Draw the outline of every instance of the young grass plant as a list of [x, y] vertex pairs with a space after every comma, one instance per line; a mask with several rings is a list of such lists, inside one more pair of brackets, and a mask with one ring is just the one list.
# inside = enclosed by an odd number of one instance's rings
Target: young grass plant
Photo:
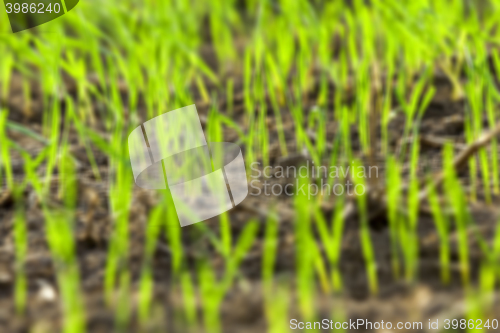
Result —
[[196, 327], [198, 323], [197, 318], [197, 296], [193, 280], [190, 272], [186, 270], [181, 273], [180, 282], [183, 300], [183, 305], [186, 318], [186, 322], [192, 327]]
[[128, 247], [128, 215], [131, 196], [130, 174], [124, 169], [126, 168], [123, 164], [119, 163], [116, 170], [116, 175], [117, 181], [112, 186], [111, 191], [111, 209], [114, 222], [114, 232], [111, 239], [105, 276], [105, 289], [108, 303], [112, 301], [112, 294], [115, 284], [116, 278], [116, 274], [126, 267]]
[[448, 284], [450, 281], [450, 246], [449, 242], [450, 224], [446, 215], [443, 211], [439, 197], [434, 186], [430, 180], [428, 183], [428, 199], [432, 213], [437, 232], [440, 240], [440, 253], [441, 275], [441, 279], [444, 284]]
[[118, 285], [118, 292], [116, 296], [117, 301], [115, 307], [115, 325], [118, 332], [126, 332], [130, 325], [131, 317], [131, 295], [130, 278], [130, 272], [126, 270], [121, 270], [119, 274]]
[[[110, 240], [109, 251], [106, 266], [104, 281], [106, 299], [109, 305], [113, 303], [113, 291], [115, 286], [117, 274], [122, 276], [121, 271], [126, 270], [128, 257], [129, 240], [128, 227], [129, 218], [128, 214], [132, 195], [132, 176], [130, 167], [120, 160], [111, 162], [111, 169], [113, 170], [114, 178], [110, 185], [110, 209], [114, 224], [114, 230]], [[115, 147], [117, 151], [122, 151], [124, 154], [124, 148]], [[115, 140], [116, 144], [121, 140]]]
[[340, 272], [340, 258], [342, 246], [344, 223], [344, 218], [343, 214], [345, 201], [344, 196], [337, 196], [335, 202], [335, 208], [331, 223], [331, 227], [329, 227], [319, 205], [316, 207], [314, 216], [317, 225], [321, 240], [325, 249], [326, 254], [330, 264], [331, 270], [331, 283], [334, 291], [338, 292], [342, 290], [342, 280]]
[[[296, 214], [295, 226], [296, 244], [296, 263], [297, 295], [302, 316], [307, 320], [312, 320], [315, 313], [314, 300], [313, 302], [315, 292], [314, 283], [314, 256], [316, 252], [315, 245], [311, 232], [311, 212], [312, 204], [307, 192], [298, 190], [295, 196], [294, 202]], [[299, 177], [298, 182], [299, 188], [303, 187], [307, 189], [309, 185], [309, 180], [304, 177]]]
[[253, 244], [259, 228], [257, 221], [250, 221], [243, 230], [232, 251], [230, 256], [226, 260], [226, 265], [223, 277], [220, 281], [217, 281], [216, 275], [214, 270], [208, 262], [204, 261], [199, 264], [198, 271], [198, 275], [200, 287], [200, 292], [203, 304], [203, 320], [205, 328], [208, 332], [220, 332], [221, 328], [219, 312], [220, 305], [229, 288], [231, 287], [238, 270], [240, 264], [246, 254]]
[[[483, 65], [473, 63], [469, 58], [467, 69], [469, 79], [465, 89], [467, 94], [469, 107], [467, 109], [470, 113], [467, 118], [471, 121], [468, 125], [468, 137], [470, 143], [476, 140], [483, 130], [483, 121], [484, 99], [487, 97], [485, 83], [486, 72]], [[485, 199], [488, 204], [492, 202], [491, 194], [490, 175], [490, 170], [488, 158], [486, 150], [483, 149], [478, 152], [479, 157], [480, 169], [483, 179], [483, 187]], [[471, 177], [473, 180], [473, 198], [475, 199], [476, 182], [477, 174], [476, 175], [477, 170], [475, 164], [472, 168], [472, 163], [475, 163], [475, 156], [471, 161]]]
[[[368, 285], [370, 292], [377, 294], [378, 292], [378, 283], [377, 266], [373, 247], [370, 235], [370, 231], [368, 217], [368, 210], [367, 201], [366, 186], [363, 176], [359, 176], [359, 172], [355, 171], [353, 174], [353, 179], [355, 186], [361, 185], [364, 190], [361, 194], [356, 193], [357, 197], [358, 207], [360, 219], [360, 238], [367, 275]], [[355, 160], [351, 166], [356, 170], [360, 170], [362, 167], [360, 162]]]
[[[223, 129], [218, 112], [213, 106], [209, 115], [207, 135], [210, 142], [223, 142]], [[225, 257], [229, 257], [231, 250], [232, 242], [231, 238], [232, 236], [230, 223], [228, 215], [225, 211], [224, 213], [220, 215], [220, 236], [223, 247]]]
[[418, 262], [418, 232], [419, 194], [419, 185], [417, 176], [417, 172], [419, 151], [419, 140], [414, 140], [412, 145], [410, 161], [410, 175], [408, 193], [408, 218], [406, 227], [406, 230], [402, 232], [403, 239], [402, 240], [403, 253], [405, 254], [406, 262], [406, 278], [408, 281], [412, 281], [416, 278]]
[[272, 211], [267, 218], [266, 222], [263, 246], [262, 269], [262, 275], [263, 285], [262, 290], [264, 297], [264, 305], [265, 313], [270, 333], [275, 333], [288, 332], [288, 328], [286, 324], [288, 316], [289, 301], [290, 295], [288, 283], [285, 281], [276, 282], [273, 277], [277, 254], [279, 238], [279, 221], [276, 212]]
[[453, 210], [455, 220], [458, 243], [458, 250], [462, 280], [464, 286], [468, 286], [470, 281], [469, 253], [468, 234], [467, 232], [468, 216], [466, 200], [460, 184], [457, 177], [453, 164], [453, 147], [449, 144], [447, 144], [444, 149], [443, 155], [444, 177], [444, 189], [449, 203]]
[[263, 246], [262, 269], [262, 278], [264, 282], [264, 287], [267, 291], [271, 291], [273, 286], [273, 279], [274, 267], [276, 262], [276, 258], [279, 239], [278, 238], [279, 225], [279, 221], [275, 212], [271, 212], [266, 221], [265, 231], [264, 238]]
[[[494, 194], [498, 195], [500, 192], [500, 177], [498, 149], [498, 143], [495, 137], [491, 142], [491, 148], [489, 152], [490, 156], [491, 170], [491, 175]], [[486, 100], [486, 106], [489, 128], [493, 129], [496, 123], [497, 116], [496, 116], [494, 111], [495, 107], [494, 105], [493, 88], [493, 84], [491, 81], [487, 89]]]
[[[5, 184], [7, 188], [13, 188], [14, 184], [14, 180], [13, 175], [11, 163], [11, 157], [9, 149], [10, 145], [10, 141], [6, 134], [6, 128], [8, 112], [4, 109], [0, 109], [0, 143], [1, 141], [0, 150], [0, 177], [5, 180]], [[4, 186], [3, 180], [2, 182], [1, 186]]]
[[465, 316], [467, 332], [477, 332], [480, 328], [488, 331], [492, 328], [494, 329], [498, 328], [498, 320], [495, 325], [494, 321], [495, 316], [492, 310], [495, 302], [495, 286], [498, 279], [495, 273], [495, 267], [489, 262], [482, 263], [479, 269], [479, 281], [477, 287], [466, 288], [465, 293], [466, 303]]
[[67, 146], [63, 146], [60, 161], [60, 175], [62, 190], [64, 194], [64, 208], [53, 210], [47, 205], [46, 188], [51, 184], [44, 184], [39, 180], [35, 169], [37, 164], [32, 161], [29, 156], [25, 155], [25, 164], [27, 179], [32, 185], [41, 201], [43, 213], [46, 223], [46, 235], [48, 244], [52, 255], [54, 259], [56, 274], [59, 287], [64, 315], [63, 332], [68, 333], [76, 333], [85, 332], [85, 314], [83, 306], [83, 301], [80, 291], [80, 282], [78, 267], [76, 259], [75, 245], [73, 231], [74, 211], [76, 207], [76, 201], [77, 187], [76, 182], [75, 167], [73, 159], [68, 155]]
[[393, 273], [396, 279], [400, 274], [399, 246], [398, 242], [399, 238], [398, 236], [400, 228], [400, 224], [402, 223], [399, 210], [401, 202], [400, 198], [401, 194], [401, 186], [402, 184], [400, 167], [397, 160], [394, 156], [388, 156], [387, 161], [387, 199], [388, 209], [389, 231], [391, 242], [391, 258]]
[[[432, 87], [425, 89], [430, 79], [431, 73], [430, 69], [427, 69], [418, 80], [415, 84], [412, 91], [411, 96], [409, 96], [409, 101], [406, 101], [405, 92], [406, 94], [405, 79], [400, 78], [399, 84], [396, 93], [399, 102], [406, 115], [403, 137], [403, 143], [407, 139], [411, 129], [416, 127], [411, 126], [414, 124], [415, 118], [421, 119], [424, 112], [434, 96], [435, 88]], [[401, 158], [405, 157], [405, 145], [401, 151]]]
[[23, 314], [25, 310], [27, 298], [27, 280], [24, 267], [25, 263], [25, 260], [28, 248], [28, 233], [21, 195], [24, 189], [22, 186], [16, 186], [14, 189], [16, 200], [16, 212], [14, 216], [14, 240], [16, 259], [16, 275], [14, 291], [14, 297], [16, 310], [18, 314]]
[[[470, 181], [469, 197], [473, 202], [477, 201], [477, 189], [478, 185], [477, 178], [477, 156], [472, 156], [468, 161]], [[464, 130], [465, 134], [466, 142], [469, 143], [473, 142], [474, 136], [470, 120], [470, 116], [466, 115], [466, 120], [464, 123]]]
[[152, 261], [162, 223], [162, 218], [164, 214], [164, 208], [160, 205], [155, 208], [150, 214], [147, 224], [145, 234], [145, 246], [143, 263], [139, 284], [138, 316], [140, 325], [144, 327], [146, 326], [151, 307], [152, 299], [154, 288], [154, 283], [152, 274], [153, 266]]

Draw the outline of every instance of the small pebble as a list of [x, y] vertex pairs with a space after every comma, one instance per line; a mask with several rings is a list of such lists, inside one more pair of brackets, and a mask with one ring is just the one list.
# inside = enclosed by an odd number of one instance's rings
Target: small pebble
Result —
[[55, 300], [56, 298], [56, 292], [52, 286], [47, 282], [43, 280], [37, 280], [37, 282], [40, 288], [38, 292], [38, 297], [43, 301], [47, 302], [51, 302]]

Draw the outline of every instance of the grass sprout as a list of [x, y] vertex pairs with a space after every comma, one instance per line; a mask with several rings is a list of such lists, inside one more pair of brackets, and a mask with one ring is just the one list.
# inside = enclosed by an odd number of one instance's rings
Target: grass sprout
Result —
[[345, 200], [343, 196], [337, 198], [335, 205], [335, 209], [331, 223], [331, 227], [329, 227], [318, 206], [315, 210], [315, 220], [318, 227], [319, 233], [325, 249], [327, 257], [328, 257], [331, 269], [331, 282], [334, 291], [342, 291], [342, 280], [339, 267], [342, 244], [344, 225], [343, 209]]
[[444, 284], [448, 284], [450, 281], [450, 247], [449, 242], [450, 224], [447, 217], [443, 211], [437, 192], [432, 183], [429, 183], [428, 188], [429, 188], [428, 197], [429, 202], [433, 216], [436, 227], [440, 240], [440, 252], [441, 274], [441, 278]]
[[[360, 218], [360, 237], [367, 275], [369, 290], [374, 294], [378, 293], [378, 286], [377, 265], [375, 259], [375, 255], [370, 235], [370, 232], [368, 224], [368, 211], [366, 194], [364, 191], [361, 195], [357, 195], [357, 199]], [[353, 180], [356, 185], [360, 185], [366, 188], [366, 185], [363, 178], [359, 176], [359, 173], [353, 172], [354, 178]], [[361, 165], [360, 161], [353, 161], [353, 167], [356, 171], [360, 169]]]
[[470, 279], [469, 256], [468, 235], [467, 231], [468, 217], [467, 209], [465, 203], [465, 197], [457, 178], [455, 170], [452, 163], [453, 159], [453, 148], [448, 144], [444, 149], [443, 160], [445, 180], [444, 181], [446, 194], [450, 205], [453, 209], [458, 237], [458, 249], [462, 281], [465, 286], [469, 285]]
[[387, 171], [388, 213], [390, 235], [391, 241], [392, 263], [392, 267], [395, 277], [399, 277], [400, 271], [398, 235], [401, 223], [402, 223], [399, 209], [401, 202], [400, 198], [401, 192], [400, 190], [402, 181], [400, 173], [401, 173], [397, 160], [392, 156], [390, 156], [387, 161]]

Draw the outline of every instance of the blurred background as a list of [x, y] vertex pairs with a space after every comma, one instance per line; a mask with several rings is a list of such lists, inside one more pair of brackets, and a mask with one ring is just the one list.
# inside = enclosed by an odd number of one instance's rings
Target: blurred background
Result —
[[[499, 15], [500, 2], [463, 0], [364, 1], [248, 0], [206, 1], [172, 0], [85, 0], [68, 2], [58, 18], [31, 29], [11, 33], [48, 18], [21, 16], [9, 22], [9, 0], [5, 0], [0, 12], [0, 332], [291, 332], [312, 321], [311, 331], [350, 331], [314, 322], [385, 321], [401, 332], [441, 332], [497, 331], [500, 246], [498, 211], [500, 184], [498, 149], [500, 88]], [[242, 149], [250, 187], [247, 199], [221, 216], [181, 228], [169, 190], [145, 190], [135, 185], [126, 140], [133, 129], [155, 116], [195, 103], [208, 142], [234, 142]], [[312, 191], [325, 183], [333, 186], [360, 185], [362, 192]], [[356, 332], [389, 332], [391, 328], [362, 325]], [[277, 173], [304, 167], [308, 174]]]

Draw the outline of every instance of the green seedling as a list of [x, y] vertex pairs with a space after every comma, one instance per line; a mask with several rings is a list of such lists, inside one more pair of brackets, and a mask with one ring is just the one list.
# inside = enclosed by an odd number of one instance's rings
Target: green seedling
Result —
[[428, 187], [428, 199], [429, 203], [432, 213], [436, 229], [438, 233], [440, 241], [440, 252], [441, 274], [441, 279], [444, 284], [448, 284], [450, 281], [450, 247], [449, 242], [450, 224], [447, 217], [443, 211], [438, 195], [435, 188], [433, 184], [429, 180]]
[[195, 287], [193, 281], [189, 272], [186, 271], [182, 273], [180, 282], [182, 291], [184, 311], [186, 316], [186, 321], [189, 325], [193, 326], [197, 326], [197, 297], [195, 291]]
[[138, 309], [139, 321], [142, 326], [147, 324], [148, 317], [150, 312], [154, 287], [154, 283], [152, 273], [152, 264], [153, 257], [161, 227], [164, 210], [163, 206], [157, 206], [150, 214], [146, 228], [145, 235], [145, 245], [144, 258], [139, 285], [139, 294]]
[[449, 203], [453, 209], [458, 239], [458, 249], [460, 264], [461, 275], [464, 286], [468, 286], [470, 279], [469, 256], [468, 234], [467, 231], [467, 224], [469, 219], [466, 204], [465, 197], [460, 184], [457, 179], [456, 172], [453, 166], [453, 150], [452, 146], [448, 144], [444, 149], [443, 157], [444, 173], [444, 188]]
[[[368, 211], [366, 190], [362, 193], [357, 195], [357, 199], [360, 218], [360, 238], [366, 267], [369, 290], [375, 294], [378, 292], [378, 286], [377, 265], [375, 260], [375, 256], [370, 234], [368, 223]], [[367, 185], [365, 183], [363, 177], [360, 176], [358, 172], [353, 172], [354, 178], [353, 180], [356, 186], [361, 185], [365, 190]], [[359, 170], [361, 166], [360, 162], [354, 161], [352, 166], [355, 170]]]
[[387, 162], [387, 191], [388, 209], [389, 229], [391, 241], [392, 266], [394, 275], [398, 279], [400, 272], [399, 252], [398, 250], [399, 246], [398, 241], [398, 231], [402, 222], [399, 210], [401, 202], [400, 195], [401, 197], [401, 184], [402, 184], [400, 167], [397, 161], [393, 156], [389, 156]]
[[[0, 112], [0, 143], [1, 141], [0, 150], [0, 175], [5, 181], [5, 185], [9, 188], [13, 188], [14, 184], [13, 171], [12, 171], [10, 150], [9, 152], [10, 141], [6, 134], [6, 128], [8, 112], [3, 108]], [[4, 184], [4, 180], [2, 180], [2, 187]]]
[[414, 140], [411, 151], [410, 168], [410, 176], [408, 194], [408, 223], [405, 237], [408, 242], [403, 241], [403, 251], [407, 260], [406, 265], [406, 279], [410, 281], [415, 279], [418, 262], [418, 233], [417, 226], [418, 228], [419, 198], [419, 185], [417, 177], [417, 171], [419, 152], [419, 140]]
[[317, 224], [321, 239], [325, 248], [331, 269], [331, 285], [333, 286], [333, 290], [338, 292], [342, 290], [342, 280], [340, 270], [340, 259], [342, 244], [344, 224], [344, 218], [343, 214], [344, 208], [344, 202], [345, 200], [343, 196], [338, 196], [335, 201], [335, 210], [332, 217], [331, 226], [329, 227], [319, 207], [316, 207], [314, 216]]
[[14, 239], [16, 258], [16, 275], [14, 291], [14, 295], [16, 310], [18, 314], [23, 314], [26, 308], [27, 294], [27, 280], [24, 266], [29, 244], [28, 239], [27, 223], [20, 196], [24, 188], [15, 186], [14, 190], [17, 204], [16, 211], [14, 218]]
[[[498, 195], [500, 192], [500, 177], [498, 149], [498, 143], [496, 138], [493, 138], [491, 144], [490, 156], [491, 168], [491, 174], [493, 189], [494, 193]], [[492, 89], [492, 84], [491, 81], [487, 89], [486, 103], [486, 107], [488, 118], [488, 123], [490, 128], [494, 128], [497, 118], [494, 112], [494, 104]]]
[[200, 266], [198, 270], [200, 287], [200, 292], [203, 304], [203, 321], [206, 329], [210, 332], [220, 332], [221, 327], [220, 324], [219, 311], [220, 305], [226, 293], [231, 286], [237, 273], [238, 268], [247, 252], [253, 244], [258, 230], [258, 223], [252, 220], [243, 230], [235, 245], [230, 257], [226, 261], [226, 268], [222, 280], [218, 281], [212, 268], [207, 262], [200, 263]]
[[[296, 244], [297, 294], [299, 302], [299, 307], [304, 318], [312, 319], [315, 311], [313, 297], [315, 292], [314, 287], [314, 266], [316, 250], [316, 245], [312, 238], [311, 227], [311, 212], [312, 204], [306, 193], [298, 191], [295, 196], [295, 201], [296, 217], [295, 224]], [[309, 179], [300, 176], [298, 185], [306, 187], [309, 185]]]

